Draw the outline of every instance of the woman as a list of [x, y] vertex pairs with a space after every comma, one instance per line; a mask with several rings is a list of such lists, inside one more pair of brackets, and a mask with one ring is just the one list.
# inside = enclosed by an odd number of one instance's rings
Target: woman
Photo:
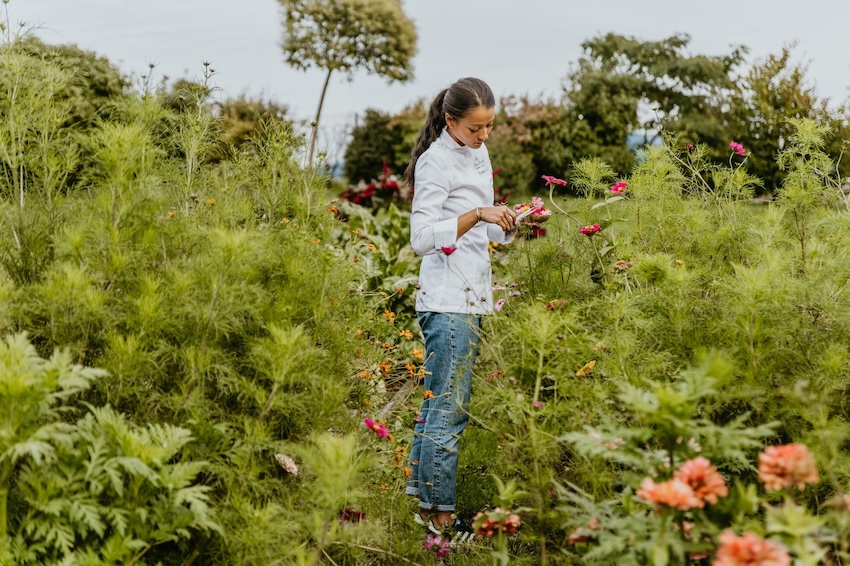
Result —
[[419, 498], [417, 521], [436, 533], [453, 528], [454, 542], [471, 539], [471, 529], [453, 517], [456, 506], [457, 452], [458, 440], [467, 423], [472, 371], [477, 352], [481, 316], [493, 311], [489, 242], [508, 243], [513, 237], [516, 214], [506, 206], [494, 206], [493, 176], [488, 151], [484, 144], [493, 126], [495, 99], [487, 83], [475, 78], [463, 78], [439, 93], [431, 105], [427, 119], [419, 134], [405, 177], [414, 194], [411, 217], [411, 242], [416, 254], [423, 256], [416, 300], [417, 317], [425, 340], [426, 369], [425, 388], [428, 393], [415, 424], [410, 466], [412, 471], [405, 493]]

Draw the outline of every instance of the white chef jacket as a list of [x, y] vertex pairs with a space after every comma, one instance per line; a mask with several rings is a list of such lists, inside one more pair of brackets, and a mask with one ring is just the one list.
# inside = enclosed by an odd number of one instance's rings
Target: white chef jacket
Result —
[[[416, 310], [449, 313], [490, 314], [493, 310], [489, 242], [508, 243], [513, 239], [513, 233], [507, 234], [496, 224], [479, 222], [461, 237], [457, 237], [457, 217], [473, 209], [494, 206], [493, 174], [488, 151], [484, 145], [477, 149], [458, 144], [444, 128], [441, 134], [416, 161], [414, 194], [411, 217], [411, 244], [417, 254], [423, 256], [416, 299]], [[442, 248], [456, 248], [452, 253], [445, 253]]]

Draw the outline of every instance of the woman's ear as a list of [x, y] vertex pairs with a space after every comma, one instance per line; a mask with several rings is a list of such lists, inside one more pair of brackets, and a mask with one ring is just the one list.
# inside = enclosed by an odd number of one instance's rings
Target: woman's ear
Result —
[[454, 119], [449, 114], [445, 114], [445, 121], [449, 129], [455, 125], [454, 123]]

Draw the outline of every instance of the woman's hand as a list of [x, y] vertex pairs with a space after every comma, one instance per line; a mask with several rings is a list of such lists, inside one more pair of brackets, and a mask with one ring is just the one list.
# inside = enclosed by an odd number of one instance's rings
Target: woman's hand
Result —
[[506, 232], [512, 232], [515, 228], [516, 213], [506, 206], [495, 206], [493, 207], [481, 207], [481, 221], [498, 225]]

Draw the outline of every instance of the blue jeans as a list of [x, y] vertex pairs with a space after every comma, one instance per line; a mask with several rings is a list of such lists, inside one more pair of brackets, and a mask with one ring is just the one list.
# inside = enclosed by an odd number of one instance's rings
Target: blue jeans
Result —
[[418, 321], [425, 339], [425, 390], [432, 393], [433, 397], [424, 399], [414, 430], [414, 436], [410, 456], [411, 476], [407, 483], [406, 494], [419, 497], [419, 508], [437, 512], [454, 512], [456, 506], [458, 455], [457, 449], [459, 438], [469, 419], [468, 413], [471, 390], [472, 368], [477, 356], [481, 318], [477, 315], [452, 313], [418, 312]]

